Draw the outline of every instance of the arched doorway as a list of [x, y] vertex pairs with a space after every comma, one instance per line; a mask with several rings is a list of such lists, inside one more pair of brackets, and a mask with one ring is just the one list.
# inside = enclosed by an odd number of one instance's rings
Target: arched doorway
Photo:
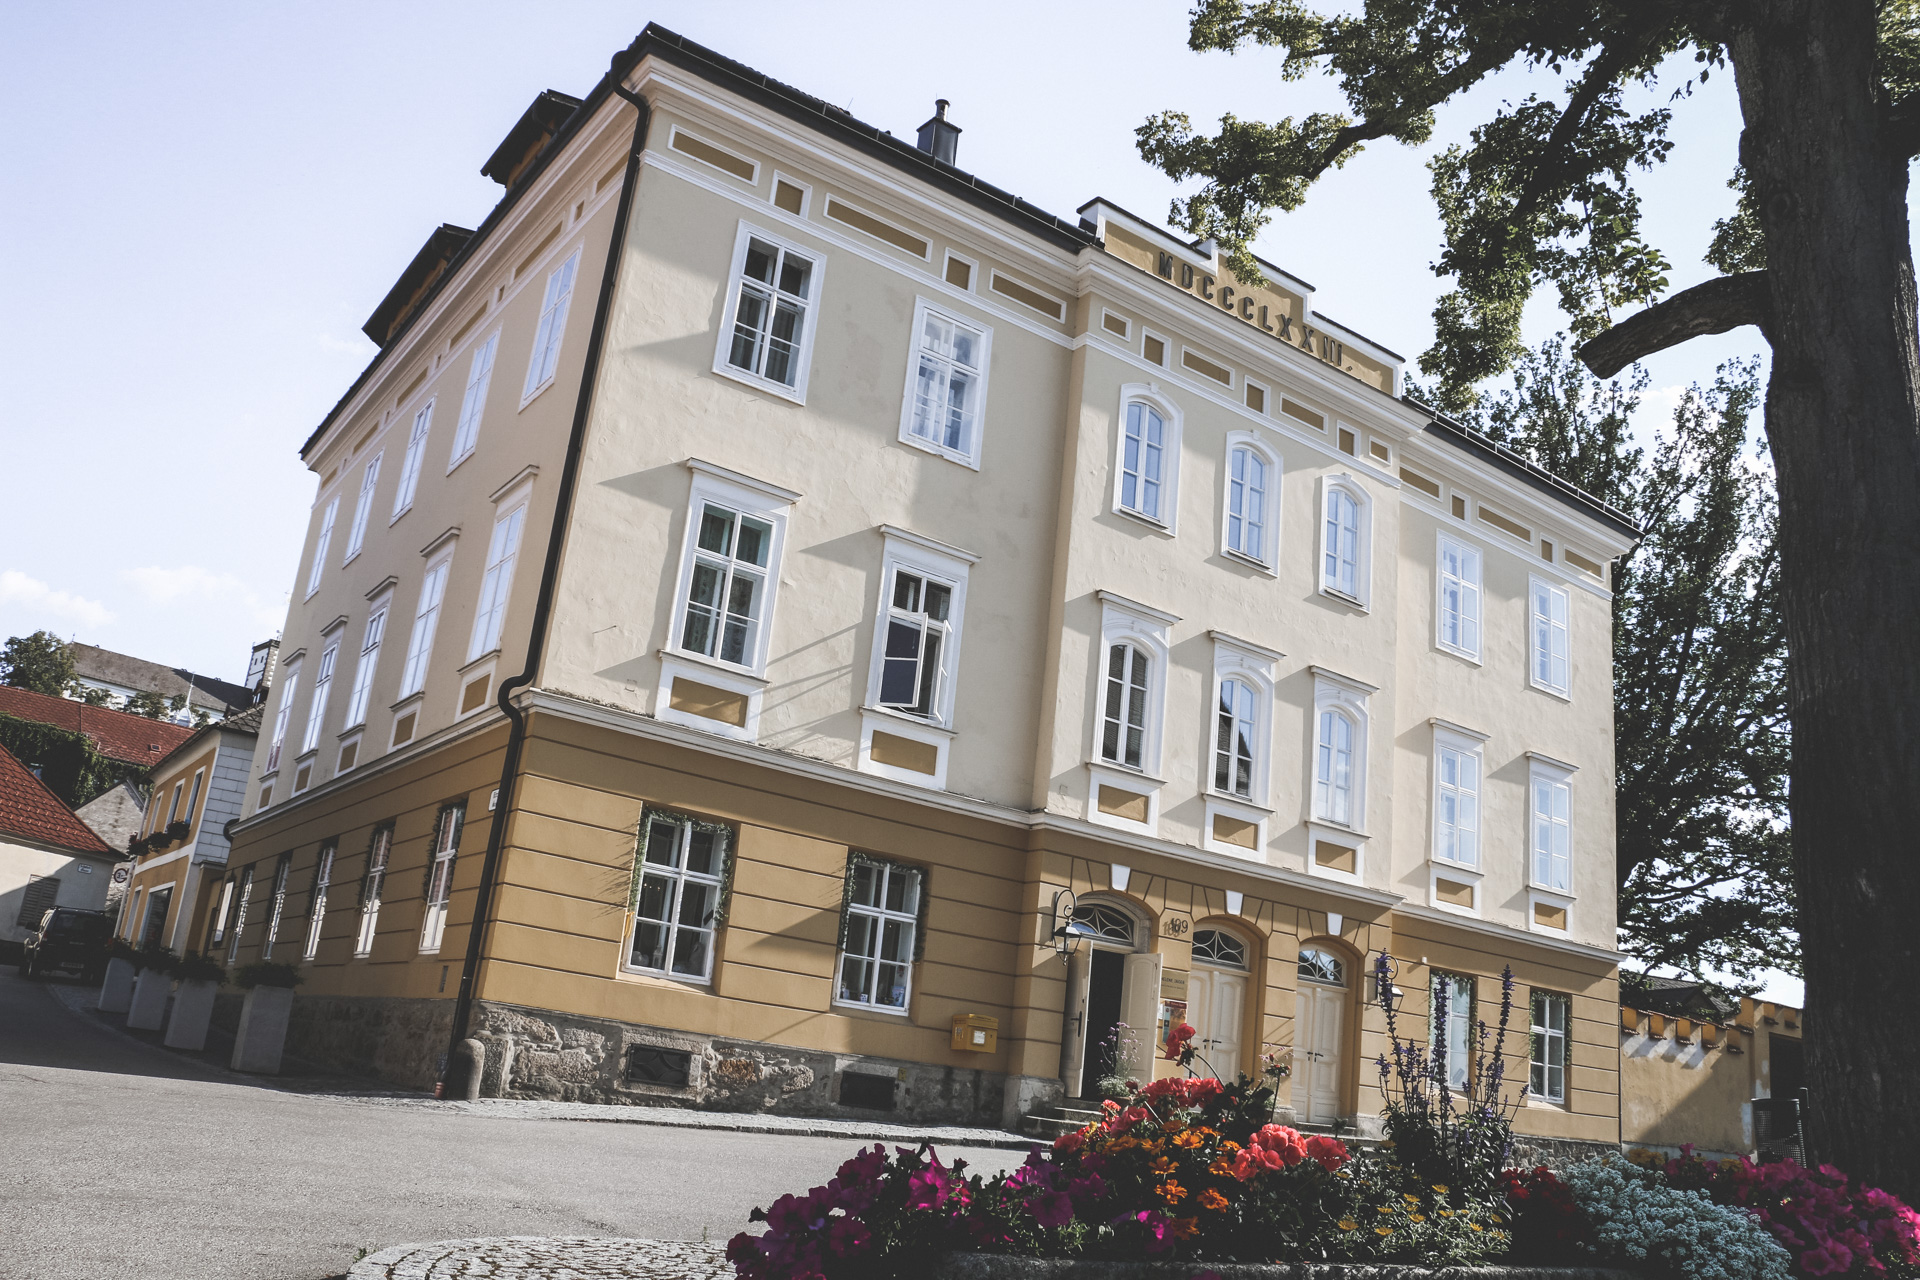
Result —
[[1210, 1074], [1231, 1083], [1243, 1068], [1245, 1014], [1249, 981], [1249, 945], [1233, 932], [1215, 927], [1201, 927], [1193, 933], [1191, 969], [1188, 986], [1187, 1020], [1195, 1029], [1196, 1064]]
[[1062, 1079], [1068, 1097], [1097, 1097], [1100, 1079], [1150, 1074], [1154, 1051], [1154, 1011], [1159, 992], [1159, 957], [1140, 953], [1142, 946], [1152, 935], [1135, 911], [1111, 899], [1091, 898], [1076, 904], [1072, 919], [1092, 932], [1087, 942], [1070, 957], [1062, 1049]]
[[1328, 1124], [1339, 1118], [1343, 1093], [1345, 1044], [1350, 975], [1348, 962], [1331, 948], [1307, 946], [1299, 952], [1293, 1069], [1293, 1099], [1298, 1118], [1308, 1123]]

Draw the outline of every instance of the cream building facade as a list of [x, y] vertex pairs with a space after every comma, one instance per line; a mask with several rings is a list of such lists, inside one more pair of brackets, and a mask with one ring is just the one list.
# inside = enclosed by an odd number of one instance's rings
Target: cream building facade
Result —
[[369, 325], [383, 351], [302, 450], [321, 482], [218, 918], [231, 957], [303, 963], [292, 1051], [427, 1083], [463, 1040], [483, 1046], [488, 1092], [1007, 1122], [1119, 1075], [1150, 1075], [1166, 1028], [1187, 1020], [1220, 1075], [1292, 1051], [1282, 1099], [1301, 1123], [1370, 1125], [1385, 1029], [1371, 974], [1387, 956], [1406, 1025], [1423, 1030], [1434, 983], [1456, 993], [1452, 1042], [1495, 1014], [1504, 966], [1518, 979], [1511, 1054], [1538, 1057], [1519, 1127], [1539, 1139], [1618, 1141], [1609, 565], [1636, 537], [1624, 516], [1400, 396], [1401, 358], [1317, 312], [1313, 288], [1274, 266], [1258, 287], [1234, 279], [1218, 258], [1098, 199], [1063, 222], [956, 169], [943, 104], [915, 147], [653, 26], [584, 100], [543, 94], [488, 165], [508, 192], [478, 232], [442, 227]]

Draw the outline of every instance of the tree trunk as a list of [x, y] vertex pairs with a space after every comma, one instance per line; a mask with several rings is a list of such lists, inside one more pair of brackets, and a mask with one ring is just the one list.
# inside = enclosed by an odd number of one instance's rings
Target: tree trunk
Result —
[[1773, 363], [1765, 414], [1779, 490], [1781, 568], [1791, 691], [1793, 848], [1804, 951], [1812, 1148], [1817, 1158], [1912, 1200], [1920, 1190], [1920, 1021], [1912, 1013], [1920, 962], [1920, 362], [1906, 200], [1908, 159], [1884, 125], [1878, 96], [1872, 0], [1753, 0], [1742, 6], [1730, 47], [1745, 123], [1741, 157], [1755, 180], [1768, 260]]

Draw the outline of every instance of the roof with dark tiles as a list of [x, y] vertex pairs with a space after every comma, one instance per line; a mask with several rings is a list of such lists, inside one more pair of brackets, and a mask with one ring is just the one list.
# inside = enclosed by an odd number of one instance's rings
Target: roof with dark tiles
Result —
[[84, 854], [111, 855], [113, 851], [23, 764], [4, 747], [0, 747], [0, 839], [10, 836], [42, 845]]
[[103, 755], [120, 762], [145, 766], [156, 764], [194, 733], [189, 727], [153, 720], [134, 714], [86, 704], [66, 698], [0, 685], [0, 714], [87, 735]]

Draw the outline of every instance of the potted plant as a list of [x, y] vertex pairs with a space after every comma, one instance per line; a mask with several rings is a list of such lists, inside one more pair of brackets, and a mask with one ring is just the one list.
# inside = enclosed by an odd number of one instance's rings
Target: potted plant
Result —
[[117, 937], [112, 940], [98, 1005], [101, 1012], [123, 1014], [130, 1010], [136, 978], [140, 966], [139, 952], [123, 939]]
[[174, 843], [174, 839], [168, 830], [160, 830], [152, 833], [147, 837], [145, 842], [150, 852], [162, 852]]
[[138, 963], [140, 967], [135, 982], [126, 1024], [129, 1029], [160, 1031], [164, 1027], [168, 999], [172, 995], [173, 973], [179, 958], [164, 946], [154, 944], [140, 949]]
[[245, 965], [235, 974], [234, 983], [247, 991], [236, 1035], [231, 1067], [235, 1070], [266, 1074], [279, 1073], [294, 989], [303, 979], [297, 968], [289, 964], [261, 961]]
[[168, 1047], [196, 1051], [203, 1050], [217, 992], [225, 977], [224, 966], [205, 953], [189, 951], [179, 961], [174, 972], [178, 985], [167, 1021], [163, 1044]]
[[185, 841], [191, 832], [191, 824], [187, 821], [182, 819], [171, 822], [165, 830], [168, 837], [175, 843], [181, 843]]

